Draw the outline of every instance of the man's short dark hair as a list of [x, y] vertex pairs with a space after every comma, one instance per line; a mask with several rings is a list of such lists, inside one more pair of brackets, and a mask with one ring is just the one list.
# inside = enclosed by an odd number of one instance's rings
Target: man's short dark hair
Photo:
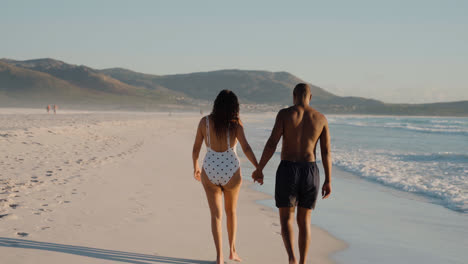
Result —
[[310, 88], [308, 84], [304, 83], [300, 83], [296, 85], [293, 91], [293, 95], [298, 98], [301, 98], [308, 95], [309, 94], [311, 94]]

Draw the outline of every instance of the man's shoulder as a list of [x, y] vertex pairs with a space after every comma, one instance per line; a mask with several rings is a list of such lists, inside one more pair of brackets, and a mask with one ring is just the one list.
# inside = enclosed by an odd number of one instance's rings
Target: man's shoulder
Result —
[[287, 107], [282, 109], [278, 111], [277, 117], [280, 118], [284, 118], [291, 114], [293, 110], [294, 106], [289, 106], [291, 107]]
[[311, 114], [313, 114], [319, 116], [324, 116], [324, 114], [319, 111], [318, 110], [314, 108], [309, 106], [309, 107], [305, 110]]
[[324, 114], [314, 108], [310, 107], [309, 106], [308, 112], [311, 117], [312, 118], [318, 121], [328, 122]]

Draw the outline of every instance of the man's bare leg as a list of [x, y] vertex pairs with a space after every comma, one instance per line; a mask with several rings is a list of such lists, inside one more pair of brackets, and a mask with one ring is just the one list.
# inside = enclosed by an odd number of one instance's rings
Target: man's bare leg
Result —
[[289, 261], [290, 264], [297, 264], [294, 252], [294, 233], [293, 229], [294, 217], [295, 207], [281, 207], [283, 208], [279, 208], [280, 217], [281, 229], [282, 236], [286, 250], [288, 255]]
[[222, 191], [220, 187], [210, 182], [203, 170], [202, 175], [202, 181], [206, 194], [210, 210], [211, 218], [211, 225], [212, 233], [216, 249], [217, 257], [216, 263], [219, 264], [224, 263], [222, 248], [222, 228], [221, 224], [222, 218]]
[[236, 213], [238, 197], [241, 185], [242, 179], [240, 173], [238, 171], [224, 187], [225, 210], [226, 214], [227, 222], [227, 227], [230, 249], [230, 254], [229, 258], [234, 261], [241, 262], [242, 260], [238, 255], [235, 244], [236, 240], [237, 224], [237, 215]]
[[312, 210], [307, 208], [299, 207], [298, 206], [297, 219], [298, 226], [299, 232], [299, 245], [300, 259], [299, 263], [301, 264], [305, 264], [306, 262], [308, 250], [310, 242], [310, 238], [311, 212]]

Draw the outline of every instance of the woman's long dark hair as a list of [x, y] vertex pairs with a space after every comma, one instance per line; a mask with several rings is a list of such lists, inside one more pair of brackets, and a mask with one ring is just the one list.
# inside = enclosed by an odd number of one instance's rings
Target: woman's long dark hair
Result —
[[233, 131], [236, 131], [237, 126], [239, 123], [239, 104], [237, 96], [233, 92], [229, 90], [222, 90], [217, 96], [214, 102], [213, 108], [210, 116], [213, 121], [214, 125], [214, 129], [217, 137], [223, 138], [226, 135], [228, 127], [230, 130], [230, 134], [234, 135]]

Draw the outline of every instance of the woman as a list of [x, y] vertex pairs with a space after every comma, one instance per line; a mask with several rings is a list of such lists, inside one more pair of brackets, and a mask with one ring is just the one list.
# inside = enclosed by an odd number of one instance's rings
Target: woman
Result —
[[[222, 230], [221, 226], [222, 212], [222, 197], [224, 193], [224, 203], [227, 220], [227, 226], [230, 250], [230, 260], [241, 262], [235, 247], [237, 220], [236, 211], [238, 196], [242, 180], [239, 161], [236, 151], [236, 144], [239, 140], [243, 151], [251, 163], [256, 167], [258, 166], [256, 158], [245, 137], [243, 126], [239, 118], [239, 105], [237, 97], [232, 91], [224, 90], [220, 92], [215, 100], [211, 114], [202, 118], [199, 123], [194, 145], [193, 152], [194, 178], [202, 183], [206, 193], [211, 215], [211, 226], [217, 254], [217, 263], [224, 263], [222, 248]], [[201, 170], [198, 163], [199, 154], [204, 138], [207, 149], [207, 152], [203, 162], [203, 167]]]

